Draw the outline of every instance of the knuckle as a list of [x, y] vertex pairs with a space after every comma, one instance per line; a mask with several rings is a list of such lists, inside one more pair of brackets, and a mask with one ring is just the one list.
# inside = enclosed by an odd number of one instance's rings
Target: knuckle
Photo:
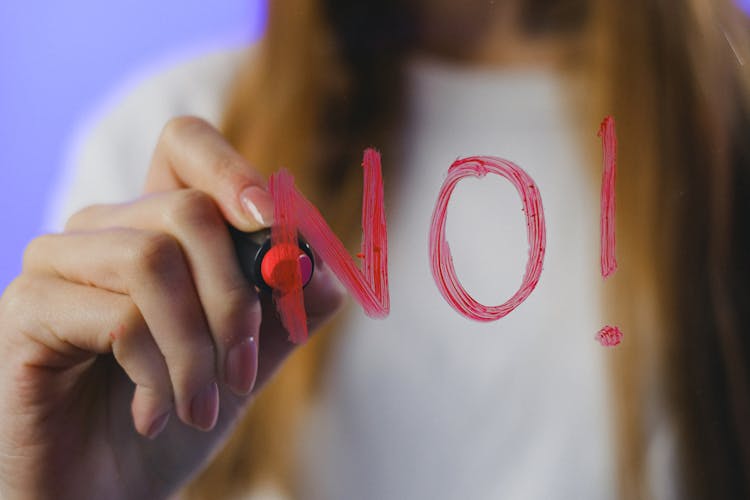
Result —
[[44, 253], [44, 249], [48, 247], [49, 241], [52, 237], [51, 235], [43, 235], [33, 239], [24, 250], [22, 258], [22, 269], [27, 270], [40, 262]]
[[221, 154], [216, 156], [208, 167], [214, 177], [215, 177], [221, 182], [239, 182], [238, 175], [241, 173], [248, 174], [253, 173], [248, 170], [248, 167], [241, 158], [234, 155]]
[[161, 137], [161, 141], [171, 143], [176, 140], [178, 141], [182, 138], [193, 133], [197, 130], [201, 130], [211, 126], [206, 121], [201, 118], [194, 116], [187, 115], [172, 118], [166, 123], [162, 131]]
[[183, 260], [182, 250], [178, 241], [172, 236], [166, 233], [159, 233], [155, 232], [140, 236], [139, 241], [135, 244], [133, 259], [136, 268], [139, 272], [151, 275], [169, 275]]
[[222, 223], [222, 219], [214, 202], [208, 194], [196, 189], [185, 189], [176, 193], [175, 197], [166, 215], [167, 218], [170, 223], [179, 227], [195, 227], [214, 226]]
[[11, 282], [0, 297], [0, 317], [5, 321], [12, 321], [17, 324], [24, 324], [29, 318], [30, 310], [33, 306], [39, 293], [39, 286], [34, 279], [24, 274], [22, 274]]
[[128, 325], [130, 328], [123, 328], [122, 336], [126, 338], [135, 337], [139, 335], [149, 335], [150, 333], [140, 310], [133, 300], [129, 300], [121, 307], [123, 307], [121, 315], [121, 325]]
[[86, 226], [92, 218], [93, 214], [101, 209], [103, 205], [99, 204], [87, 206], [77, 211], [69, 217], [65, 224], [64, 229], [66, 231], [75, 230]]

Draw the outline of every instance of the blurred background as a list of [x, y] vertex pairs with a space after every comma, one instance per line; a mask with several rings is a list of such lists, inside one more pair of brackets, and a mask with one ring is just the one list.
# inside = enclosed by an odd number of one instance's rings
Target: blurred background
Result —
[[60, 175], [61, 166], [71, 157], [71, 139], [88, 123], [103, 113], [133, 86], [165, 66], [206, 53], [251, 43], [261, 35], [265, 20], [265, 0], [224, 0], [217, 2], [198, 0], [118, 0], [106, 2], [92, 0], [42, 1], [2, 0], [0, 4], [0, 185], [3, 190], [0, 201], [0, 292], [19, 273], [24, 246], [40, 231], [47, 201]]

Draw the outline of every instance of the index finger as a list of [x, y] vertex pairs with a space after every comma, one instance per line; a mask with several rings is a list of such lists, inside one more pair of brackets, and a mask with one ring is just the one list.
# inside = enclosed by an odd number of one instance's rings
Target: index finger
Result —
[[191, 187], [203, 191], [213, 198], [227, 221], [241, 231], [250, 232], [271, 226], [273, 219], [273, 201], [266, 189], [266, 181], [229, 143], [214, 127], [204, 120], [196, 117], [186, 116], [172, 119], [164, 127], [154, 153], [145, 186], [146, 193]]

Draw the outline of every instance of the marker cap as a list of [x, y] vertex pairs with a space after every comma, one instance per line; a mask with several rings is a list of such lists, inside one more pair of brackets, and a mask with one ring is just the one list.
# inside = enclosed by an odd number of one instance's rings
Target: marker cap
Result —
[[300, 237], [297, 246], [286, 244], [271, 246], [270, 228], [251, 233], [244, 233], [230, 227], [230, 232], [232, 236], [242, 270], [248, 280], [260, 290], [269, 292], [275, 289], [283, 290], [288, 287], [294, 271], [293, 266], [299, 266], [303, 287], [309, 283], [313, 276], [315, 264], [313, 254], [309, 244]]

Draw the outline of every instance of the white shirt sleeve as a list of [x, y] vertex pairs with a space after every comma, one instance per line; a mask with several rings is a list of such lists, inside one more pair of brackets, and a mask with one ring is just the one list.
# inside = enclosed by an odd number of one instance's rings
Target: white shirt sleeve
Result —
[[47, 231], [60, 231], [71, 215], [85, 206], [97, 203], [116, 203], [137, 197], [141, 192], [152, 154], [164, 124], [173, 116], [188, 115], [200, 116], [216, 126], [221, 118], [226, 92], [236, 71], [248, 51], [236, 50], [207, 55], [178, 65], [144, 81], [91, 126], [85, 127], [75, 142], [70, 161], [66, 162], [45, 214], [43, 229]]

